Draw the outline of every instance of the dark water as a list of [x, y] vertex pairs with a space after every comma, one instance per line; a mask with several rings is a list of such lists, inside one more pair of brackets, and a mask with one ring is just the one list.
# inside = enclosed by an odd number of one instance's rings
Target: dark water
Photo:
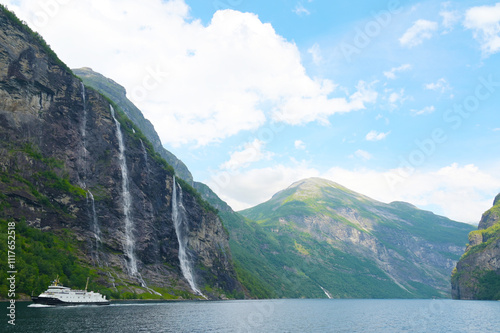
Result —
[[0, 303], [2, 319], [1, 332], [66, 332], [70, 333], [81, 332], [266, 332], [452, 332], [500, 332], [500, 302], [436, 300], [263, 300], [265, 301], [177, 302], [116, 302], [109, 306], [90, 306], [41, 308], [27, 307], [31, 303], [16, 302], [16, 327], [7, 324], [7, 303]]

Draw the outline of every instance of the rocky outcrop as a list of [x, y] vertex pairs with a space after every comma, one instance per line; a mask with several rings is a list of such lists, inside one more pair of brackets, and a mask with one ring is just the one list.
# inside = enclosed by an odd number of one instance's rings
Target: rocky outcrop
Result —
[[493, 203], [493, 207], [484, 213], [478, 226], [478, 230], [474, 231], [469, 234], [469, 243], [463, 256], [457, 264], [452, 276], [452, 295], [454, 299], [464, 299], [468, 300], [485, 299], [500, 299], [500, 195], [497, 195]]
[[[178, 242], [172, 218], [173, 169], [155, 151], [152, 145], [133, 122], [128, 119], [118, 106], [95, 90], [87, 87], [61, 62], [39, 36], [0, 7], [0, 219], [25, 220], [29, 226], [56, 233], [66, 230], [73, 236], [83, 262], [94, 266], [100, 275], [101, 283], [111, 285], [113, 281], [127, 287], [141, 285], [191, 291], [181, 272], [178, 256]], [[184, 190], [183, 204], [187, 211], [188, 237], [187, 243], [198, 286], [203, 291], [208, 286], [207, 296], [214, 298], [224, 297], [226, 293], [241, 294], [242, 290], [233, 267], [226, 233], [217, 214], [187, 182], [180, 182]], [[130, 202], [124, 203], [124, 174], [119, 163], [126, 162]], [[125, 255], [128, 239], [133, 242], [133, 257]], [[110, 104], [114, 104], [120, 127], [117, 126], [110, 111]], [[130, 272], [130, 261], [136, 259], [138, 273]], [[129, 214], [132, 228], [128, 231], [123, 219]], [[124, 150], [122, 152], [117, 134], [120, 130], [123, 137]], [[137, 293], [146, 289], [134, 288]]]

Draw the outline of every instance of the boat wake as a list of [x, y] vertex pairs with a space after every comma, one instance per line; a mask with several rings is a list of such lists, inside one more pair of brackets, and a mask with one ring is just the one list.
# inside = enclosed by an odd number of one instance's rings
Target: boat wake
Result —
[[49, 308], [56, 307], [55, 305], [51, 305], [39, 304], [31, 304], [29, 305], [28, 306], [28, 307], [35, 308]]

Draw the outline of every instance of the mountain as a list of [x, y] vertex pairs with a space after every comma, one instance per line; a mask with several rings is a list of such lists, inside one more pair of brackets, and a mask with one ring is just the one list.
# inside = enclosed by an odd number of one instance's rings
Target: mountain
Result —
[[469, 234], [469, 243], [463, 255], [457, 264], [452, 276], [452, 295], [454, 299], [460, 299], [475, 300], [479, 299], [486, 300], [500, 300], [500, 194], [496, 196], [493, 203], [493, 207], [483, 214], [477, 229]]
[[[236, 213], [223, 201], [206, 185], [200, 182], [195, 182], [190, 172], [184, 163], [162, 146], [159, 137], [152, 124], [144, 117], [142, 113], [126, 96], [126, 90], [121, 85], [89, 68], [79, 68], [72, 71], [82, 79], [86, 86], [91, 87], [117, 103], [125, 113], [137, 126], [141, 131], [153, 144], [154, 148], [174, 169], [178, 176], [193, 186], [209, 204], [216, 208], [219, 216], [225, 225], [230, 225], [232, 229], [246, 226], [244, 217]], [[271, 290], [265, 288], [252, 272], [240, 264], [238, 260], [234, 258], [238, 278], [246, 289], [248, 295], [258, 298], [269, 298], [274, 295]], [[231, 252], [240, 250], [237, 244], [230, 239], [229, 241]]]
[[[237, 278], [229, 248], [228, 235], [216, 212], [189, 183], [175, 176], [175, 171], [155, 150], [152, 143], [113, 100], [84, 85], [54, 53], [40, 35], [32, 31], [13, 14], [0, 5], [0, 225], [2, 238], [0, 266], [0, 278], [7, 278], [7, 229], [14, 228], [16, 235], [16, 266], [19, 282], [16, 293], [42, 292], [58, 273], [63, 284], [81, 288], [85, 285], [86, 275], [90, 275], [95, 288], [110, 296], [123, 298], [134, 297], [157, 298], [200, 298], [203, 293], [207, 298], [243, 297], [243, 289]], [[5, 289], [2, 285], [0, 295], [5, 297]]]
[[270, 200], [255, 207], [239, 212], [247, 218], [247, 229], [252, 229], [252, 233], [241, 233], [228, 226], [232, 241], [237, 242], [241, 248], [247, 250], [243, 257], [241, 251], [233, 251], [235, 258], [257, 274], [264, 284], [276, 292], [279, 297], [385, 298], [412, 298], [449, 297], [449, 281], [451, 271], [459, 258], [468, 233], [474, 228], [470, 225], [459, 223], [423, 210], [405, 202], [381, 203], [330, 181], [318, 178], [310, 178], [295, 183], [274, 195]]
[[193, 177], [186, 165], [173, 154], [164, 148], [158, 135], [154, 127], [150, 121], [146, 119], [142, 113], [126, 96], [126, 89], [114, 81], [98, 73], [87, 67], [84, 68], [76, 69], [72, 70], [74, 74], [81, 78], [85, 85], [91, 87], [113, 101], [141, 131], [148, 140], [152, 143], [154, 150], [174, 168], [176, 175], [193, 186]]

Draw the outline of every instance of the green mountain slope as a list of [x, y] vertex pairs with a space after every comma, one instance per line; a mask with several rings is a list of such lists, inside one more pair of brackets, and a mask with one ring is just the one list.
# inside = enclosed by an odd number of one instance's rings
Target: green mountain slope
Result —
[[311, 178], [293, 184], [288, 188], [276, 194], [267, 202], [241, 212], [247, 219], [244, 233], [226, 223], [235, 244], [242, 250], [233, 250], [234, 256], [248, 269], [254, 272], [281, 297], [327, 297], [380, 298], [406, 298], [449, 297], [449, 276], [462, 251], [468, 232], [474, 228], [469, 225], [452, 221], [429, 212], [420, 210], [410, 204], [399, 202], [385, 204], [371, 199], [332, 182], [317, 178]]

